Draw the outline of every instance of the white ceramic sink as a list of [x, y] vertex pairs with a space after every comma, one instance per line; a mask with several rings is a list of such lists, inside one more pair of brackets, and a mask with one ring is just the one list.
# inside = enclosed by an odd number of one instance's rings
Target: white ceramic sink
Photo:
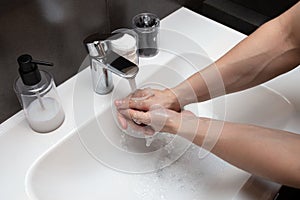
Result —
[[[73, 116], [79, 128], [39, 158], [32, 166], [26, 175], [26, 192], [33, 199], [47, 200], [84, 199], [94, 200], [99, 199], [168, 199], [172, 200], [191, 199], [234, 199], [250, 176], [249, 174], [232, 166], [213, 155], [209, 154], [200, 159], [198, 155], [200, 148], [177, 136], [172, 144], [176, 149], [171, 148], [167, 144], [173, 138], [167, 134], [157, 137], [149, 147], [145, 147], [145, 140], [131, 137], [123, 134], [115, 123], [111, 107], [112, 99], [123, 96], [129, 92], [128, 83], [124, 80], [116, 79], [114, 93], [106, 97], [99, 97], [89, 90], [84, 91], [79, 88], [80, 94], [74, 94], [74, 112], [81, 114]], [[293, 105], [281, 95], [264, 86], [259, 86], [244, 92], [234, 94], [212, 101], [192, 105], [185, 107], [200, 116], [213, 117], [237, 122], [250, 123], [270, 127], [284, 129], [294, 111]], [[158, 55], [169, 59], [162, 67], [148, 60], [141, 68], [137, 80], [138, 86], [172, 87], [196, 71], [191, 63], [196, 63], [199, 68], [206, 66], [211, 61], [205, 57], [195, 54], [185, 54], [175, 57], [166, 52], [162, 52]], [[75, 98], [79, 96], [87, 101], [84, 108]], [[88, 116], [95, 116], [87, 120], [83, 120]], [[84, 87], [84, 85], [79, 85], [76, 87]]]
[[[198, 154], [201, 149], [178, 137], [174, 139], [168, 134], [160, 134], [150, 147], [146, 147], [144, 139], [136, 139], [123, 135], [114, 121], [111, 105], [113, 97], [120, 97], [126, 95], [129, 91], [128, 83], [114, 76], [115, 87], [114, 93], [104, 96], [96, 95], [92, 90], [91, 73], [87, 68], [62, 84], [58, 88], [66, 115], [64, 123], [56, 130], [48, 134], [38, 134], [30, 129], [22, 111], [18, 113], [0, 125], [0, 155], [1, 159], [0, 172], [0, 199], [19, 200], [62, 200], [127, 199], [133, 200], [138, 199], [170, 199], [174, 200], [191, 199], [233, 199], [244, 200], [273, 199], [280, 185], [253, 176], [232, 166], [211, 154], [204, 151], [204, 157], [199, 158]], [[246, 36], [191, 11], [183, 7], [161, 21], [161, 49], [170, 50], [160, 54], [152, 59], [141, 59], [142, 68], [137, 78], [138, 85], [142, 86], [149, 82], [151, 86], [160, 87], [172, 87], [193, 73], [211, 62], [206, 56], [206, 52], [213, 60], [216, 60]], [[288, 130], [300, 134], [300, 117], [299, 68], [292, 71], [265, 84], [241, 93], [234, 94], [199, 104], [190, 105], [185, 108], [190, 110], [201, 116], [259, 125]], [[175, 141], [170, 145], [166, 145], [170, 140]], [[204, 56], [194, 55], [195, 52]]]

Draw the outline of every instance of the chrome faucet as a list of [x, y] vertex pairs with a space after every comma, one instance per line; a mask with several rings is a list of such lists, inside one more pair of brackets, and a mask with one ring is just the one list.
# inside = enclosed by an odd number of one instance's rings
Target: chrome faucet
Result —
[[86, 47], [89, 54], [91, 70], [92, 72], [93, 87], [95, 92], [102, 95], [110, 93], [113, 89], [113, 85], [112, 76], [111, 72], [123, 78], [130, 79], [135, 77], [139, 70], [138, 66], [134, 63], [125, 58], [114, 51], [112, 47], [112, 42], [119, 39], [124, 36], [124, 33], [102, 34], [97, 33], [89, 36], [83, 41]]

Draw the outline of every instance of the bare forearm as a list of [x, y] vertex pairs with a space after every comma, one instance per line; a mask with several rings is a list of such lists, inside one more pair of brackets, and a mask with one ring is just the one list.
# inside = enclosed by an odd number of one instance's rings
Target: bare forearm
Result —
[[[215, 141], [214, 145], [212, 148], [212, 153], [232, 164], [246, 171], [272, 180], [284, 184], [300, 188], [300, 161], [299, 157], [300, 147], [300, 135], [293, 134], [288, 132], [247, 125], [224, 122], [223, 128], [219, 130], [210, 129], [210, 131], [207, 131], [211, 121], [208, 119], [200, 119], [198, 131], [196, 136], [194, 139], [194, 143], [200, 146], [207, 147], [203, 142], [204, 140], [207, 142]], [[213, 133], [220, 130], [220, 134]], [[213, 138], [217, 136], [219, 138]]]
[[[194, 102], [207, 100], [218, 96], [246, 89], [257, 85], [267, 81], [296, 67], [300, 62], [300, 41], [299, 37], [300, 31], [300, 26], [298, 22], [300, 15], [300, 2], [291, 9], [291, 10], [279, 17], [265, 24], [252, 34], [237, 45], [213, 64], [198, 73], [195, 74], [181, 84], [174, 88], [174, 90], [183, 105]], [[182, 93], [191, 98], [188, 99], [182, 98]], [[188, 96], [196, 94], [196, 98]]]
[[217, 67], [222, 75], [225, 87], [227, 93], [230, 93], [246, 89], [257, 85], [267, 81], [296, 67], [299, 63], [299, 49], [294, 47], [290, 42], [289, 34], [284, 30], [285, 26], [281, 24], [279, 18], [274, 19], [276, 20], [271, 21], [264, 25], [229, 52], [216, 62]]

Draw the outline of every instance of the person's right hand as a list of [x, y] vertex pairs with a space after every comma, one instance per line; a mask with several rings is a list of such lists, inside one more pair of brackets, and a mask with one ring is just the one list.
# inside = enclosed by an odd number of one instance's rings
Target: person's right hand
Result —
[[118, 110], [131, 109], [133, 109], [143, 111], [149, 111], [152, 106], [155, 105], [159, 105], [160, 107], [176, 111], [180, 111], [181, 110], [181, 106], [180, 106], [176, 96], [172, 91], [171, 89], [160, 90], [148, 88], [144, 89], [139, 89], [137, 90], [133, 93], [123, 99], [117, 100], [115, 100], [115, 104]]
[[135, 131], [148, 135], [152, 135], [156, 132], [166, 132], [174, 134], [180, 133], [191, 134], [195, 134], [198, 129], [198, 123], [199, 123], [198, 119], [192, 112], [188, 111], [177, 112], [173, 110], [168, 109], [155, 106], [153, 106], [150, 110], [146, 112], [130, 109], [125, 109], [121, 110], [118, 114], [118, 119], [121, 126], [125, 130], [129, 127]]

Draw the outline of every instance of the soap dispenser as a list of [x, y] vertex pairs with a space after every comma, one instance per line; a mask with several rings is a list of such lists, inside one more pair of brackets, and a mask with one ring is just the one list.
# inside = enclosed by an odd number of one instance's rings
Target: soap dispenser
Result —
[[37, 64], [41, 65], [52, 66], [53, 64], [48, 62], [33, 60], [31, 56], [27, 54], [25, 54], [18, 57], [17, 61], [19, 65], [19, 76], [16, 80], [14, 85], [14, 89], [17, 96], [23, 109], [28, 122], [31, 128], [35, 131], [41, 133], [45, 133], [53, 131], [57, 128], [63, 123], [65, 116], [59, 97], [57, 92], [55, 83], [51, 74], [43, 70], [39, 70]]

